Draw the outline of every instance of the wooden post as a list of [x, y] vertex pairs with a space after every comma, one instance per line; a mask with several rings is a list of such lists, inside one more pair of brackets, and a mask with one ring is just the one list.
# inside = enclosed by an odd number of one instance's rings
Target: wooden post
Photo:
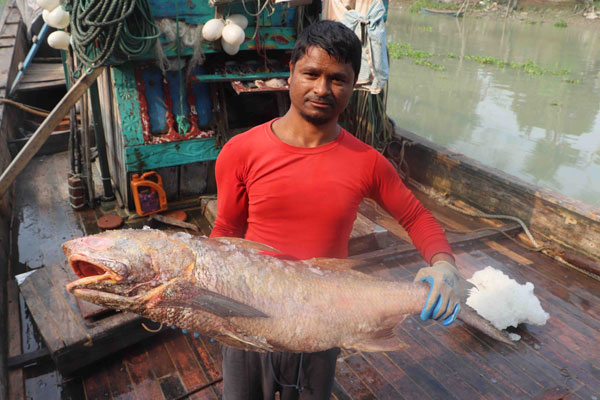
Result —
[[0, 197], [6, 192], [18, 175], [25, 167], [41, 147], [59, 123], [74, 105], [103, 71], [104, 67], [95, 68], [91, 73], [82, 76], [54, 108], [52, 111], [9, 165], [0, 178]]

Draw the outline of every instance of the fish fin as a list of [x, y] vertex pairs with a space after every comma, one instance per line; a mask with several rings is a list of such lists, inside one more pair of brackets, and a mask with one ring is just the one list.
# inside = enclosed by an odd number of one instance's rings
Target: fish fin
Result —
[[219, 237], [210, 239], [213, 240], [218, 241], [225, 244], [232, 244], [246, 249], [250, 249], [260, 251], [271, 251], [279, 253], [280, 251], [270, 246], [261, 243], [240, 238], [232, 237]]
[[322, 268], [327, 269], [344, 270], [342, 271], [350, 270], [360, 265], [364, 264], [363, 260], [346, 259], [326, 258], [313, 258], [305, 261]]
[[201, 288], [189, 285], [183, 285], [179, 282], [171, 285], [161, 295], [160, 301], [156, 302], [155, 306], [160, 307], [184, 307], [191, 308], [210, 313], [223, 318], [234, 317], [259, 318], [267, 318], [268, 316], [259, 310], [218, 293]]
[[352, 348], [359, 351], [371, 352], [392, 351], [406, 350], [409, 346], [401, 340], [394, 334], [394, 328], [390, 328], [382, 331], [379, 331], [374, 335], [358, 343], [356, 343], [350, 346]]
[[399, 339], [395, 332], [395, 328], [406, 318], [406, 315], [397, 315], [383, 321], [382, 328], [379, 329], [366, 334], [366, 336], [360, 341], [351, 345], [350, 347], [357, 350], [370, 352], [389, 351], [394, 351], [403, 350], [409, 347], [406, 343]]

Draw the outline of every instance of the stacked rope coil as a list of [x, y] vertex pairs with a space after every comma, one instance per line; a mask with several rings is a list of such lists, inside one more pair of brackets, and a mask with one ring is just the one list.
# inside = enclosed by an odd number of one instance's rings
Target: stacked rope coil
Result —
[[91, 69], [110, 64], [117, 65], [136, 57], [143, 55], [153, 49], [154, 44], [160, 33], [152, 18], [147, 0], [69, 0], [65, 6], [71, 14], [71, 34], [74, 49], [81, 64], [87, 68]]

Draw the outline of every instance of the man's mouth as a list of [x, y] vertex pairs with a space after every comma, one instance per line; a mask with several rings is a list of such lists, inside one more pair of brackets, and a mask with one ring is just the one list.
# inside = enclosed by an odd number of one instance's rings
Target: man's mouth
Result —
[[333, 102], [331, 101], [326, 100], [314, 99], [309, 98], [308, 101], [312, 106], [319, 108], [329, 108], [333, 106]]

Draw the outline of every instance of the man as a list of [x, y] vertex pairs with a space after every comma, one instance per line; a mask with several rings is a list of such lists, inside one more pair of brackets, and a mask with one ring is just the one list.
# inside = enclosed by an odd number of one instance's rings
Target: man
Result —
[[[364, 197], [373, 198], [404, 226], [418, 250], [432, 266], [419, 270], [416, 279], [429, 281], [431, 289], [421, 317], [445, 320], [444, 324], [452, 323], [458, 311], [457, 298], [452, 289], [458, 279], [453, 257], [443, 231], [430, 212], [426, 210], [403, 184], [392, 165], [374, 149], [360, 141], [337, 125], [338, 117], [349, 102], [360, 69], [361, 45], [356, 35], [342, 24], [331, 21], [321, 21], [306, 28], [299, 36], [291, 57], [289, 78], [291, 106], [285, 115], [233, 138], [224, 146], [217, 161], [216, 172], [218, 195], [217, 218], [211, 236], [241, 237], [269, 245], [294, 258], [305, 259], [316, 257], [347, 257], [348, 242], [359, 204]], [[276, 391], [280, 391], [280, 399], [330, 399], [339, 349], [309, 354], [268, 353], [262, 354], [238, 350], [225, 347], [223, 352], [224, 400], [273, 399]]]

